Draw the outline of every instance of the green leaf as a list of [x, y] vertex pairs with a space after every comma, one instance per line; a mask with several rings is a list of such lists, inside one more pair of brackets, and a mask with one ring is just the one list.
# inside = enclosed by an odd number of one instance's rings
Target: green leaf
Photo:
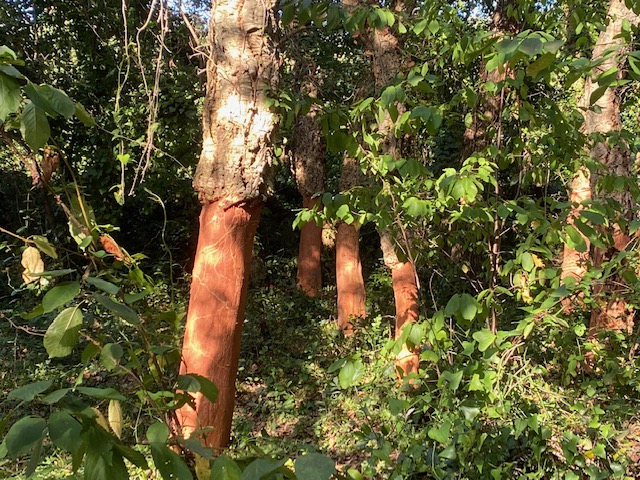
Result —
[[120, 288], [112, 283], [111, 283], [100, 278], [92, 277], [88, 277], [84, 280], [88, 283], [98, 288], [103, 291], [112, 295], [116, 295], [120, 290]]
[[461, 295], [460, 302], [460, 307], [459, 309], [460, 313], [465, 320], [472, 320], [476, 317], [479, 307], [477, 300], [471, 295], [465, 293]]
[[0, 73], [0, 123], [4, 122], [8, 115], [16, 112], [20, 106], [21, 98], [20, 86], [15, 79], [3, 73]]
[[147, 438], [150, 443], [157, 443], [162, 444], [166, 443], [170, 435], [170, 431], [166, 424], [162, 422], [156, 422], [150, 426], [147, 431]]
[[455, 372], [448, 371], [442, 372], [442, 378], [449, 383], [450, 388], [454, 391], [458, 389], [463, 376], [463, 372], [464, 371], [460, 370]]
[[100, 362], [106, 369], [110, 371], [114, 369], [119, 363], [122, 357], [124, 352], [122, 347], [118, 344], [112, 343], [107, 343], [102, 349], [100, 355]]
[[183, 480], [192, 480], [193, 478], [192, 474], [188, 467], [182, 458], [165, 445], [157, 443], [151, 443], [151, 451], [155, 466], [160, 473], [163, 479], [168, 480], [174, 480], [178, 479]]
[[461, 294], [454, 294], [450, 299], [447, 304], [445, 308], [445, 313], [449, 316], [455, 315], [458, 311], [460, 307], [461, 298]]
[[310, 453], [297, 458], [294, 463], [295, 473], [298, 479], [313, 480], [328, 480], [336, 473], [335, 462], [326, 456], [316, 453]]
[[201, 392], [212, 404], [216, 401], [219, 391], [215, 384], [208, 379], [198, 374], [190, 374], [186, 375], [179, 375], [177, 384], [178, 388], [187, 392]]
[[585, 241], [581, 234], [572, 226], [565, 226], [565, 230], [568, 235], [570, 242], [568, 242], [570, 247], [575, 248], [576, 251], [581, 252], [587, 252], [587, 246]]
[[349, 359], [340, 370], [338, 377], [340, 385], [342, 389], [346, 389], [356, 384], [361, 377], [364, 373], [364, 366], [361, 359], [358, 358], [354, 360]]
[[37, 235], [30, 236], [34, 242], [39, 250], [54, 259], [57, 259], [58, 257], [55, 247], [50, 243], [46, 237]]
[[47, 330], [44, 337], [44, 345], [50, 358], [59, 357], [64, 357], [70, 354], [77, 343], [79, 338], [79, 333], [82, 326], [83, 316], [78, 306], [64, 309], [54, 320]]
[[496, 340], [496, 335], [486, 328], [482, 330], [478, 331], [473, 334], [473, 338], [478, 342], [478, 350], [483, 352]]
[[402, 207], [408, 215], [415, 218], [416, 217], [426, 216], [428, 213], [428, 202], [424, 200], [419, 199], [415, 197], [410, 197], [405, 200]]
[[286, 462], [286, 458], [278, 461], [265, 459], [257, 459], [250, 463], [244, 470], [241, 476], [241, 480], [259, 480], [276, 471]]
[[523, 40], [520, 44], [518, 48], [519, 51], [528, 56], [531, 57], [536, 55], [542, 53], [543, 49], [543, 43], [540, 39], [536, 38], [531, 38], [531, 37]]
[[115, 301], [110, 298], [100, 294], [94, 293], [93, 296], [96, 301], [113, 313], [124, 320], [128, 323], [132, 325], [139, 325], [140, 321], [137, 313], [125, 305]]
[[6, 399], [9, 400], [31, 401], [38, 395], [50, 388], [53, 382], [52, 380], [44, 380], [24, 385], [12, 391], [7, 395]]
[[220, 455], [215, 460], [211, 468], [210, 480], [240, 480], [241, 476], [241, 471], [238, 465], [230, 458], [224, 455]]
[[42, 402], [46, 404], [51, 405], [56, 403], [62, 399], [70, 390], [70, 388], [62, 388], [64, 389], [59, 389], [52, 392], [48, 394], [42, 398]]
[[532, 255], [528, 252], [524, 252], [521, 256], [521, 264], [524, 270], [528, 272], [531, 272], [535, 266], [534, 260]]
[[9, 430], [5, 438], [5, 442], [8, 454], [10, 457], [14, 458], [31, 450], [41, 438], [46, 427], [46, 421], [40, 417], [30, 416], [26, 416], [17, 421]]
[[43, 110], [35, 105], [31, 102], [27, 102], [20, 117], [20, 131], [25, 141], [32, 150], [37, 150], [43, 147], [47, 142], [50, 136], [50, 127], [46, 115]]
[[108, 400], [115, 400], [126, 401], [127, 399], [115, 389], [110, 387], [108, 388], [84, 387], [76, 387], [76, 391], [82, 394], [95, 398], [103, 399]]
[[556, 56], [554, 53], [546, 53], [538, 58], [533, 62], [527, 66], [526, 70], [526, 74], [532, 77], [536, 77], [539, 73], [547, 68], [553, 64], [555, 60]]
[[449, 443], [449, 439], [451, 427], [451, 423], [449, 421], [445, 421], [437, 428], [431, 428], [428, 432], [428, 437], [442, 444], [446, 444]]
[[12, 77], [18, 79], [22, 79], [26, 78], [14, 67], [15, 66], [9, 65], [0, 64], [0, 72], [5, 74], [10, 77]]
[[90, 127], [94, 127], [96, 124], [94, 119], [86, 110], [80, 103], [76, 103], [75, 106], [74, 114], [85, 126]]
[[45, 313], [48, 313], [69, 302], [75, 298], [80, 291], [80, 284], [77, 282], [63, 282], [53, 288], [46, 293], [42, 301], [42, 305]]
[[29, 81], [25, 87], [25, 92], [31, 101], [37, 106], [53, 117], [60, 115], [68, 119], [75, 113], [75, 103], [62, 91], [49, 85], [37, 85]]
[[48, 429], [51, 440], [56, 447], [61, 448], [72, 453], [78, 450], [82, 445], [82, 440], [81, 436], [82, 426], [77, 420], [66, 411], [62, 410], [51, 414], [48, 421]]

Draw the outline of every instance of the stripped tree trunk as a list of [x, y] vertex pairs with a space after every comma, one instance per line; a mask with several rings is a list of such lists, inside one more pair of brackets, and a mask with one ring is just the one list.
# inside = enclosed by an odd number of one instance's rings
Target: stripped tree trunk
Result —
[[[366, 297], [359, 251], [359, 226], [355, 223], [349, 225], [343, 222], [338, 222], [335, 241], [336, 251], [336, 283], [338, 312], [337, 325], [347, 335], [351, 335], [353, 331], [352, 318], [357, 317], [364, 318], [366, 314], [365, 305]], [[345, 156], [342, 169], [340, 183], [340, 190], [345, 191], [357, 186], [364, 184], [365, 178], [356, 159]]]
[[[212, 8], [209, 32], [210, 55], [207, 67], [207, 89], [203, 113], [203, 148], [193, 183], [203, 206], [182, 354], [181, 374], [195, 373], [209, 378], [219, 389], [219, 398], [213, 405], [199, 393], [195, 394], [194, 407], [186, 405], [179, 410], [178, 415], [184, 436], [198, 435], [210, 447], [221, 449], [229, 444], [240, 343], [253, 242], [262, 203], [268, 191], [270, 163], [272, 156], [270, 139], [276, 120], [267, 105], [265, 91], [277, 85], [277, 60], [274, 46], [269, 37], [274, 1], [238, 0], [217, 0]], [[204, 434], [198, 430], [207, 427], [214, 427]]]
[[[416, 321], [419, 316], [418, 291], [415, 267], [411, 261], [401, 261], [396, 252], [396, 241], [388, 229], [380, 232], [381, 244], [385, 265], [392, 271], [392, 283], [396, 308], [395, 325], [395, 336], [396, 340], [400, 338], [402, 330], [407, 323]], [[401, 54], [399, 40], [388, 27], [382, 30], [374, 29], [371, 35], [372, 67], [376, 91], [379, 92], [391, 83], [395, 75], [400, 70]], [[392, 131], [393, 123], [390, 114], [386, 112], [381, 122], [377, 124], [378, 133], [382, 136], [381, 153], [390, 155], [395, 158], [399, 158], [401, 154], [398, 140]], [[418, 373], [419, 357], [416, 348], [409, 350], [405, 344], [396, 358], [396, 369], [400, 377], [409, 373]], [[396, 2], [394, 9], [399, 12], [404, 8], [403, 2]], [[397, 108], [400, 116], [406, 110], [404, 105], [398, 103]], [[408, 250], [412, 245], [404, 245]]]
[[[366, 296], [359, 250], [359, 226], [355, 223], [350, 225], [339, 220], [336, 229], [335, 239], [336, 259], [336, 282], [338, 315], [336, 321], [338, 327], [347, 335], [353, 334], [352, 318], [365, 318], [366, 314], [365, 302]], [[355, 158], [344, 155], [339, 188], [342, 192], [364, 184], [366, 178], [361, 171], [359, 163]], [[361, 0], [342, 0], [343, 7], [348, 14], [353, 14], [355, 10], [360, 4]]]
[[[596, 302], [591, 315], [590, 328], [592, 334], [602, 329], [611, 329], [632, 332], [634, 312], [623, 298], [623, 292], [629, 288], [618, 274], [613, 274], [602, 283], [595, 286], [593, 292]], [[618, 77], [622, 79], [623, 73], [625, 40], [619, 37], [625, 20], [633, 24], [638, 24], [639, 17], [626, 7], [624, 0], [611, 0], [608, 13], [609, 22], [605, 30], [601, 32], [592, 54], [592, 60], [600, 59], [613, 47], [620, 47], [617, 52], [605, 60], [594, 71], [591, 77], [596, 78], [601, 74], [614, 67], [618, 67]], [[601, 134], [606, 135], [621, 130], [622, 125], [620, 113], [620, 88], [608, 88], [596, 103], [598, 110], [592, 108], [586, 111], [584, 128], [585, 134]], [[632, 175], [632, 157], [628, 147], [620, 142], [612, 146], [604, 140], [597, 143], [590, 152], [592, 158], [599, 163], [603, 174], [630, 179]], [[592, 261], [596, 267], [609, 260], [627, 247], [631, 240], [627, 227], [622, 227], [618, 222], [608, 228], [614, 243], [609, 250], [595, 249]], [[631, 220], [630, 215], [635, 203], [631, 194], [627, 189], [620, 191], [614, 191], [606, 194], [608, 198], [617, 201], [621, 207], [621, 214], [626, 223]], [[591, 79], [587, 79], [583, 103], [585, 107], [589, 107], [591, 94], [599, 86]]]
[[[307, 114], [297, 118], [294, 128], [293, 160], [291, 166], [298, 189], [303, 199], [303, 207], [309, 209], [314, 207], [317, 200], [314, 195], [324, 191], [325, 185], [325, 153], [326, 149], [319, 118], [320, 108], [314, 103]], [[307, 295], [313, 297], [318, 296], [322, 287], [321, 263], [322, 243], [322, 228], [311, 221], [303, 225], [300, 238], [297, 275], [298, 287]], [[301, 91], [314, 99], [317, 95], [317, 90], [311, 75]]]

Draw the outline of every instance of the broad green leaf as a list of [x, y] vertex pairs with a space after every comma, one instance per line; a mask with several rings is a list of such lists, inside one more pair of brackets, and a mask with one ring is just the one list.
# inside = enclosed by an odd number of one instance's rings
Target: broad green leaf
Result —
[[566, 226], [565, 230], [569, 236], [570, 244], [569, 246], [575, 248], [576, 251], [581, 252], [587, 252], [587, 246], [585, 241], [581, 234], [572, 226]]
[[274, 472], [286, 463], [286, 458], [278, 461], [265, 459], [257, 459], [248, 465], [244, 470], [241, 476], [241, 480], [259, 480]]
[[449, 443], [449, 439], [451, 427], [451, 423], [449, 421], [445, 421], [437, 428], [431, 428], [428, 432], [428, 437], [442, 444], [446, 444]]
[[461, 296], [460, 294], [454, 294], [450, 299], [447, 304], [445, 308], [445, 313], [450, 316], [456, 314], [460, 308]]
[[483, 391], [484, 389], [484, 385], [480, 380], [479, 374], [475, 373], [472, 377], [470, 382], [468, 386], [468, 391], [472, 392], [473, 391]]
[[449, 383], [450, 388], [454, 391], [458, 389], [463, 376], [463, 372], [464, 371], [460, 370], [455, 372], [447, 371], [443, 372], [442, 377], [445, 380]]
[[66, 410], [57, 411], [50, 415], [48, 422], [48, 429], [51, 440], [56, 447], [61, 448], [69, 452], [75, 452], [81, 447], [82, 443], [81, 433], [82, 429], [82, 425]]
[[215, 460], [211, 468], [210, 480], [240, 480], [242, 472], [237, 464], [230, 458], [224, 455], [220, 455]]
[[328, 480], [336, 473], [335, 462], [326, 456], [316, 453], [311, 453], [298, 457], [294, 463], [295, 473], [298, 479], [313, 480]]
[[80, 103], [76, 103], [75, 106], [74, 114], [85, 126], [90, 127], [94, 127], [96, 123], [94, 119], [86, 110]]
[[364, 366], [360, 358], [353, 360], [348, 360], [345, 364], [340, 370], [338, 377], [340, 385], [342, 389], [346, 389], [356, 384], [361, 377], [364, 373]]
[[115, 389], [110, 387], [108, 388], [84, 387], [77, 387], [76, 390], [78, 392], [85, 395], [96, 398], [110, 400], [117, 400], [126, 401], [127, 399]]
[[169, 437], [170, 433], [169, 428], [162, 422], [156, 422], [150, 426], [147, 431], [147, 438], [150, 443], [157, 443], [162, 444], [166, 443]]
[[0, 73], [3, 73], [8, 76], [11, 77], [18, 79], [22, 79], [26, 78], [14, 67], [15, 66], [9, 65], [0, 64]]
[[26, 453], [40, 440], [46, 428], [46, 421], [40, 417], [30, 416], [26, 416], [17, 421], [8, 431], [5, 439], [8, 455], [13, 458]]
[[177, 385], [179, 389], [189, 392], [201, 392], [210, 402], [214, 403], [218, 396], [218, 388], [208, 379], [200, 375], [194, 374], [189, 374], [187, 375], [179, 375]]
[[53, 382], [52, 380], [47, 380], [43, 381], [40, 381], [24, 385], [12, 391], [7, 395], [6, 400], [12, 400], [31, 401], [38, 395], [50, 388]]
[[183, 459], [164, 444], [156, 443], [151, 443], [151, 451], [155, 466], [158, 470], [164, 480], [192, 480], [193, 476]]
[[48, 394], [42, 398], [42, 402], [46, 404], [51, 405], [56, 403], [62, 399], [71, 389], [69, 388], [62, 388], [64, 389], [59, 389], [52, 392]]
[[48, 313], [69, 302], [75, 298], [80, 291], [80, 284], [77, 282], [63, 282], [53, 288], [46, 293], [42, 301], [42, 305], [45, 313]]
[[519, 51], [530, 57], [534, 56], [543, 52], [543, 43], [540, 39], [536, 38], [526, 38], [520, 44], [518, 48]]
[[534, 260], [532, 255], [528, 252], [524, 252], [521, 256], [521, 264], [524, 270], [528, 272], [531, 272], [535, 266]]
[[58, 257], [55, 247], [50, 243], [46, 237], [37, 235], [34, 235], [30, 237], [34, 242], [39, 250], [47, 255], [52, 258], [57, 259]]
[[124, 352], [122, 347], [118, 344], [112, 343], [107, 343], [102, 349], [100, 355], [100, 362], [106, 369], [110, 371], [114, 369], [119, 363], [122, 357]]
[[478, 331], [473, 334], [473, 338], [478, 342], [478, 350], [483, 352], [496, 340], [496, 335], [486, 328], [482, 330]]
[[68, 119], [75, 113], [75, 103], [62, 91], [49, 85], [37, 85], [29, 81], [25, 87], [25, 92], [31, 101], [37, 106], [53, 117], [60, 115]]
[[77, 343], [79, 338], [79, 333], [82, 326], [83, 316], [78, 306], [64, 309], [54, 320], [47, 330], [44, 337], [44, 345], [50, 358], [59, 357], [64, 357], [70, 354]]
[[112, 283], [104, 280], [100, 278], [92, 277], [88, 277], [84, 280], [88, 283], [98, 288], [103, 291], [112, 295], [116, 295], [120, 290], [120, 288]]
[[[129, 480], [129, 475], [122, 456], [119, 452], [110, 445], [108, 450], [104, 452], [95, 448], [95, 442], [100, 441], [104, 442], [104, 438], [89, 442], [86, 442], [94, 448], [87, 447], [83, 463], [84, 471], [84, 480]], [[177, 479], [181, 477], [173, 477]]]
[[460, 313], [465, 320], [473, 320], [476, 316], [479, 309], [478, 303], [476, 299], [470, 295], [465, 293], [461, 295], [460, 302], [460, 307], [459, 309]]
[[32, 150], [37, 150], [43, 147], [47, 142], [50, 136], [50, 127], [46, 115], [43, 110], [35, 105], [31, 102], [27, 102], [20, 116], [20, 131], [25, 141]]
[[21, 98], [20, 86], [15, 79], [3, 73], [0, 73], [0, 123], [4, 122], [8, 115], [16, 112], [20, 106]]
[[128, 323], [132, 325], [139, 325], [140, 321], [137, 313], [125, 305], [115, 301], [110, 298], [100, 294], [94, 293], [93, 296], [101, 305], [124, 320]]
[[553, 64], [557, 56], [553, 53], [546, 53], [538, 58], [533, 62], [526, 68], [526, 74], [532, 77], [536, 77], [539, 73], [547, 68]]

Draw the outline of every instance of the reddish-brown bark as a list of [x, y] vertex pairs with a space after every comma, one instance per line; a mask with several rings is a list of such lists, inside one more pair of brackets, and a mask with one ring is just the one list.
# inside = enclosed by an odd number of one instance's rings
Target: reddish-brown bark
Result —
[[[298, 282], [298, 287], [307, 295], [311, 297], [318, 296], [322, 287], [321, 263], [322, 241], [322, 227], [317, 225], [314, 221], [311, 221], [302, 226], [299, 247], [297, 278]], [[317, 202], [317, 198], [303, 197], [303, 204], [304, 208], [312, 209]]]
[[241, 332], [243, 323], [253, 242], [259, 219], [261, 206], [258, 202], [243, 206], [233, 206], [225, 210], [218, 202], [204, 204], [201, 212], [199, 236], [192, 281], [187, 321], [182, 353], [181, 373], [196, 373], [208, 378], [219, 388], [219, 399], [213, 404], [199, 393], [195, 394], [196, 411], [187, 404], [177, 412], [185, 436], [190, 436], [194, 431], [205, 427], [214, 426], [213, 430], [204, 434], [205, 444], [217, 449], [226, 447], [229, 441], [234, 404], [236, 375], [239, 357]]
[[355, 225], [349, 225], [340, 221], [337, 228], [336, 239], [336, 284], [338, 299], [338, 313], [337, 326], [344, 331], [345, 335], [351, 335], [353, 331], [353, 326], [351, 321], [353, 317], [365, 317], [365, 291], [359, 252], [359, 232]]
[[[409, 323], [415, 322], [419, 318], [418, 297], [418, 290], [416, 282], [416, 274], [413, 264], [409, 262], [399, 262], [391, 267], [392, 274], [392, 278], [396, 310], [395, 325], [395, 336], [396, 340], [400, 338], [403, 328]], [[400, 377], [410, 373], [417, 373], [419, 368], [419, 357], [416, 348], [410, 350], [405, 344], [402, 349], [398, 354], [395, 361], [396, 369]]]

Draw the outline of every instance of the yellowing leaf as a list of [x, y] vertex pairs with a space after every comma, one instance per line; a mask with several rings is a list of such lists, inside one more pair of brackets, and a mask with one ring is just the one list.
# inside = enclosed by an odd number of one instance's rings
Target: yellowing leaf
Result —
[[119, 400], [110, 400], [108, 412], [108, 417], [109, 425], [114, 433], [118, 438], [121, 438], [122, 430], [122, 410], [121, 405]]
[[41, 257], [40, 252], [37, 248], [29, 246], [23, 251], [21, 263], [24, 268], [22, 275], [23, 281], [27, 284], [31, 283], [40, 279], [42, 277], [34, 276], [31, 274], [44, 272], [44, 263]]

